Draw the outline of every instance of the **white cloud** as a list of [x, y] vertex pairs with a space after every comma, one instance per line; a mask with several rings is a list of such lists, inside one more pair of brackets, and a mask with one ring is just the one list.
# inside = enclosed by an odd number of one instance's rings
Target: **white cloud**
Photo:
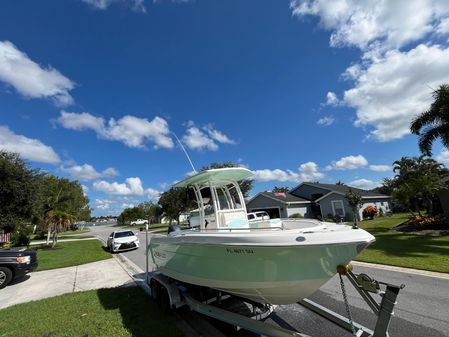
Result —
[[391, 171], [392, 169], [392, 167], [388, 165], [369, 165], [369, 169], [373, 171], [380, 172], [384, 172]]
[[357, 113], [356, 126], [369, 126], [373, 128], [369, 135], [380, 141], [387, 141], [400, 138], [409, 133], [410, 123], [413, 117], [427, 110], [432, 100], [432, 88], [436, 89], [440, 84], [449, 81], [449, 49], [437, 45], [429, 46], [422, 44], [407, 52], [393, 51], [387, 53], [376, 61], [369, 64], [367, 68], [362, 70], [355, 82], [355, 86], [344, 93], [344, 99], [346, 104], [356, 109]]
[[208, 125], [204, 127], [204, 130], [207, 131], [207, 132], [212, 139], [220, 143], [227, 144], [235, 144], [235, 141], [231, 139], [226, 135], [222, 132], [218, 130], [214, 129], [212, 125]]
[[57, 70], [51, 67], [44, 68], [32, 60], [24, 53], [18, 49], [15, 45], [8, 41], [0, 41], [0, 80], [13, 87], [23, 96], [29, 98], [49, 98], [59, 106], [66, 106], [73, 103], [73, 99], [69, 93], [74, 87], [74, 82], [63, 75]]
[[148, 140], [154, 143], [154, 148], [172, 148], [174, 145], [170, 135], [168, 124], [163, 118], [157, 116], [151, 121], [145, 118], [141, 118], [129, 115], [127, 115], [117, 120], [112, 118], [106, 123], [104, 119], [100, 117], [96, 117], [86, 112], [78, 113], [62, 111], [60, 117], [55, 121], [65, 128], [79, 131], [91, 129], [96, 132], [98, 137], [109, 140], [114, 140], [122, 142], [129, 147], [136, 148], [145, 148], [145, 144]]
[[334, 47], [349, 46], [355, 46], [363, 50], [375, 48], [382, 48], [389, 49], [400, 48], [411, 42], [417, 41], [425, 37], [444, 21], [449, 12], [449, 2], [440, 0], [410, 1], [406, 0], [400, 1], [387, 1], [369, 0], [365, 1], [351, 0], [335, 0], [331, 1], [321, 0], [292, 0], [290, 4], [293, 14], [302, 17], [309, 15], [318, 16], [321, 24], [325, 29], [332, 30], [330, 45]]
[[330, 43], [331, 47], [354, 46], [362, 50], [362, 59], [346, 69], [342, 77], [347, 80], [355, 81], [353, 88], [344, 92], [342, 103], [354, 108], [357, 115], [355, 125], [367, 127], [368, 136], [380, 141], [388, 141], [400, 138], [409, 133], [409, 126], [412, 118], [427, 109], [432, 100], [431, 91], [449, 80], [449, 49], [434, 43], [434, 38], [449, 37], [449, 2], [441, 0], [408, 1], [346, 0], [325, 1], [321, 0], [292, 0], [290, 4], [293, 14], [302, 17], [311, 15], [319, 17], [322, 27], [331, 31]]
[[256, 170], [253, 171], [254, 175], [254, 180], [259, 181], [265, 181], [294, 182], [296, 183], [300, 181], [313, 181], [321, 179], [324, 177], [324, 173], [319, 172], [318, 165], [313, 162], [308, 162], [300, 165], [300, 166], [297, 172], [290, 170], [286, 170], [276, 169], [272, 170], [268, 169]]
[[82, 165], [76, 165], [68, 167], [61, 166], [61, 170], [71, 175], [74, 179], [83, 180], [81, 181], [98, 179], [104, 177], [113, 177], [119, 175], [118, 171], [112, 167], [108, 168], [101, 172], [97, 172], [93, 166], [88, 164]]
[[65, 128], [80, 131], [88, 130], [91, 129], [95, 131], [100, 134], [104, 131], [105, 127], [105, 123], [104, 119], [100, 117], [96, 117], [87, 112], [77, 113], [62, 111], [59, 118], [55, 121]]
[[22, 158], [37, 162], [55, 164], [60, 162], [60, 158], [53, 149], [53, 148], [36, 139], [28, 138], [22, 135], [18, 135], [13, 132], [6, 126], [0, 126], [0, 150], [19, 153]]
[[200, 129], [192, 120], [187, 123], [187, 130], [185, 134], [182, 139], [185, 144], [191, 149], [199, 149], [197, 150], [206, 149], [216, 151], [219, 147], [217, 143], [228, 144], [235, 144], [235, 141], [231, 139], [224, 133], [214, 128], [212, 124], [208, 124]]
[[182, 139], [185, 144], [191, 149], [206, 149], [214, 151], [218, 150], [218, 145], [205, 133], [195, 126], [192, 126], [187, 129], [186, 133]]
[[447, 149], [443, 149], [436, 157], [435, 159], [439, 162], [445, 164], [449, 164], [449, 150]]
[[89, 190], [88, 186], [82, 184], [81, 186], [83, 191], [84, 196], [87, 196], [87, 194], [89, 191]]
[[95, 201], [96, 208], [101, 210], [105, 210], [109, 209], [114, 202], [114, 201], [107, 199], [103, 199], [97, 198]]
[[[364, 156], [360, 155], [355, 156], [351, 155], [349, 156], [343, 157], [337, 161], [332, 162], [332, 166], [331, 167], [332, 169], [341, 170], [348, 170], [355, 169], [367, 166], [368, 162]], [[328, 168], [329, 170], [329, 167], [325, 167]]]
[[138, 12], [146, 13], [146, 9], [144, 5], [144, 0], [81, 0], [96, 9], [102, 10], [106, 10], [111, 4], [120, 2], [128, 5], [134, 10]]
[[327, 93], [326, 97], [326, 101], [325, 105], [336, 106], [340, 104], [340, 102], [335, 93], [330, 91], [330, 92]]
[[330, 116], [327, 116], [320, 118], [317, 122], [318, 125], [325, 126], [329, 126], [333, 124], [335, 120], [334, 117]]
[[139, 177], [130, 177], [125, 180], [125, 183], [112, 182], [112, 183], [103, 180], [94, 182], [93, 185], [94, 190], [104, 192], [108, 194], [115, 195], [144, 195], [144, 190], [142, 186], [142, 183]]
[[147, 188], [145, 191], [145, 193], [148, 197], [149, 199], [158, 200], [160, 196], [161, 192], [155, 189], [151, 188]]
[[381, 183], [377, 182], [367, 179], [358, 179], [349, 183], [348, 185], [358, 188], [369, 190], [379, 186], [380, 184]]

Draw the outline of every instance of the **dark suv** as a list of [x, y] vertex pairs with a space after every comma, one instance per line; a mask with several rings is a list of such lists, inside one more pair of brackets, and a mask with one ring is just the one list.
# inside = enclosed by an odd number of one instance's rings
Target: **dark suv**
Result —
[[27, 273], [32, 271], [36, 269], [38, 264], [36, 252], [32, 250], [28, 250], [20, 249], [22, 250], [12, 249], [0, 249], [0, 289], [4, 288], [4, 287], [14, 279], [21, 278]]

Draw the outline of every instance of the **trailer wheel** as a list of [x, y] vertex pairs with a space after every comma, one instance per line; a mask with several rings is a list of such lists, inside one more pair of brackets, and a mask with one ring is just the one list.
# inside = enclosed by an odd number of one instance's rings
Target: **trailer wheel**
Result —
[[158, 302], [159, 292], [160, 288], [159, 284], [155, 279], [151, 279], [150, 284], [151, 293], [151, 297], [153, 301]]
[[170, 301], [170, 300], [167, 289], [163, 286], [160, 287], [159, 299], [158, 304], [159, 302], [159, 306], [162, 312], [165, 314], [169, 313], [171, 308]]

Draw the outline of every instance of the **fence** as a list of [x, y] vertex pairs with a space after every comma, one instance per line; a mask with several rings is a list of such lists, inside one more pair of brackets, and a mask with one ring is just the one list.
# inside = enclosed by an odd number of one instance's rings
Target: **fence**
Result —
[[9, 242], [11, 241], [11, 233], [7, 233], [1, 234], [0, 232], [0, 243]]

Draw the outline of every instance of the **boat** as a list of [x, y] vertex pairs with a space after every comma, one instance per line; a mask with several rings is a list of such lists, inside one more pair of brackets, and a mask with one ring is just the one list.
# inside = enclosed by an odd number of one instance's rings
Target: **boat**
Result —
[[288, 304], [297, 302], [311, 295], [336, 274], [337, 266], [347, 264], [371, 243], [375, 240], [373, 236], [362, 229], [340, 224], [325, 222], [313, 219], [272, 219], [254, 222], [249, 222], [242, 192], [239, 186], [240, 181], [251, 178], [253, 173], [245, 168], [230, 168], [214, 169], [203, 171], [175, 184], [173, 188], [186, 188], [196, 196], [195, 214], [190, 217], [190, 228], [182, 230], [177, 228], [166, 235], [155, 235], [150, 238], [149, 251], [157, 271], [179, 282], [211, 288], [263, 304]]

